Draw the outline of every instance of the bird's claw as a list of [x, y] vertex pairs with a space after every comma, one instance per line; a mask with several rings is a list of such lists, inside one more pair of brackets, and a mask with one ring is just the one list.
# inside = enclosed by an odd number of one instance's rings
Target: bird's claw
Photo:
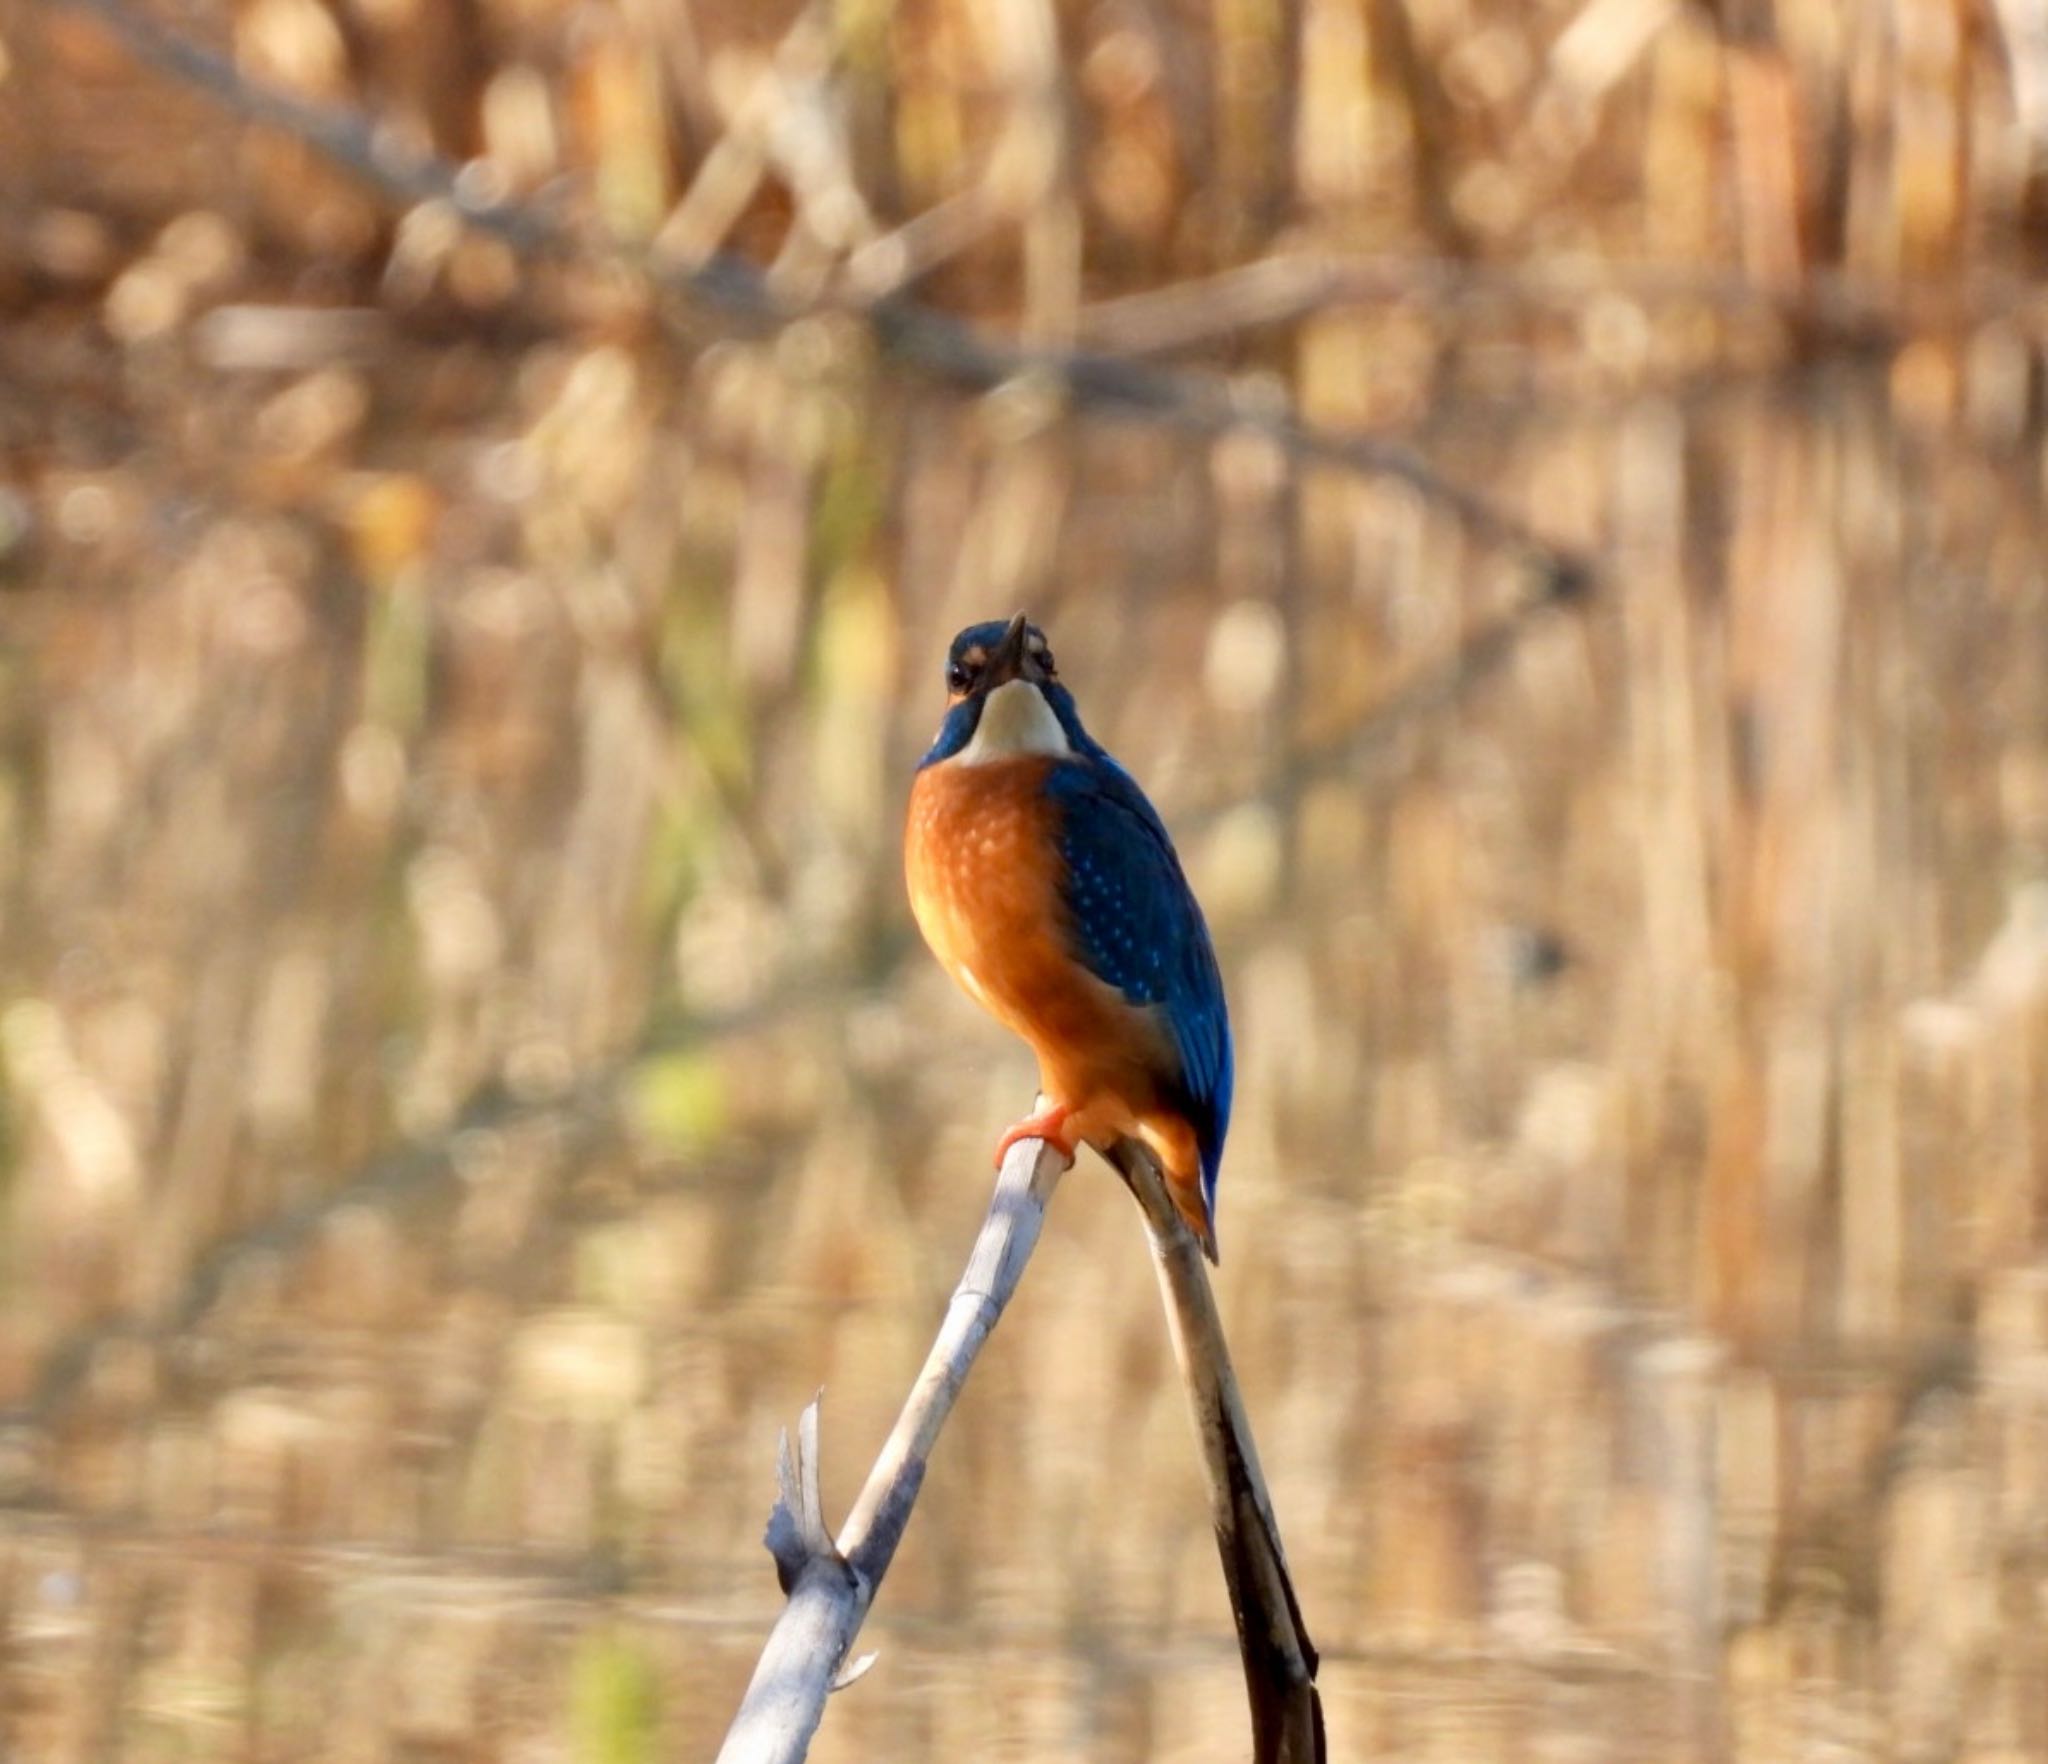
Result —
[[1064, 1105], [1050, 1105], [1040, 1111], [1017, 1122], [1007, 1129], [999, 1140], [993, 1160], [996, 1167], [1000, 1168], [1009, 1151], [1021, 1140], [1040, 1139], [1058, 1149], [1070, 1164], [1073, 1160], [1076, 1148], [1073, 1140], [1061, 1131], [1071, 1110]]

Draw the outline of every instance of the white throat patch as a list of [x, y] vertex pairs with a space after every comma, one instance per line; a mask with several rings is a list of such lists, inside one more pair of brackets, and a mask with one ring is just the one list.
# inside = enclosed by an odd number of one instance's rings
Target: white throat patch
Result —
[[1040, 690], [1028, 681], [1012, 680], [996, 688], [986, 699], [974, 735], [955, 758], [955, 764], [974, 765], [1033, 755], [1063, 756], [1073, 752], [1063, 729]]

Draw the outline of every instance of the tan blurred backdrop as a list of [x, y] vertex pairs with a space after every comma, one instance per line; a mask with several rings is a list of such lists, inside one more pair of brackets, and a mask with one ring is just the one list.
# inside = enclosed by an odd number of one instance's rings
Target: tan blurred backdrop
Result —
[[[1212, 916], [1239, 1032], [1239, 1109], [1222, 1185], [1220, 1286], [1323, 1671], [1334, 1758], [1448, 1760], [2048, 1759], [2048, 571], [2043, 551], [2048, 42], [2021, 0], [1541, 0], [846, 0], [820, 9], [568, 0], [160, 0], [152, 16], [270, 86], [359, 111], [560, 229], [542, 250], [371, 188], [76, 10], [0, 0], [0, 1753], [12, 1760], [638, 1761], [709, 1756], [780, 1600], [761, 1544], [777, 1430], [823, 1384], [827, 1500], [841, 1512], [925, 1345], [1032, 1071], [914, 946], [897, 874], [900, 811], [956, 626], [1026, 606], [1045, 624], [1092, 727], [1153, 789]], [[1194, 1454], [1130, 1203], [1092, 1162], [1064, 1186], [1022, 1296], [972, 1380], [866, 1636], [881, 1664], [827, 1711], [820, 1760], [1241, 1758], [1243, 1704]], [[1595, 569], [1586, 595], [1545, 606], [1540, 562], [1419, 482], [1300, 459], [1264, 428], [1128, 420], [1032, 379], [986, 394], [906, 369], [854, 316], [740, 330], [650, 276], [729, 245], [795, 304], [908, 291], [998, 333], [1240, 379], [1255, 407], [1406, 444]]]

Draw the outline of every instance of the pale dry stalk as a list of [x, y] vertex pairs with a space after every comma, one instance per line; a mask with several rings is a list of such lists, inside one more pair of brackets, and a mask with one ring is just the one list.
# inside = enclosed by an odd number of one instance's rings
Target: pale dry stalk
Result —
[[843, 1664], [897, 1548], [922, 1484], [931, 1451], [977, 1356], [1014, 1292], [1038, 1238], [1047, 1202], [1069, 1160], [1040, 1140], [1023, 1140], [1003, 1160], [988, 1212], [924, 1366], [835, 1543], [825, 1533], [819, 1496], [816, 1400], [803, 1413], [796, 1450], [783, 1438], [780, 1499], [769, 1524], [768, 1542], [790, 1600], [776, 1623], [719, 1755], [720, 1764], [790, 1764], [804, 1757], [830, 1691], [865, 1670], [865, 1659], [843, 1674]]

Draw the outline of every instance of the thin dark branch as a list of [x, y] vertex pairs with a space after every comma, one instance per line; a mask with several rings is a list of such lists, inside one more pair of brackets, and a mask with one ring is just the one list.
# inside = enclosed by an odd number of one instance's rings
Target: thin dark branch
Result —
[[1706, 307], [1722, 314], [1777, 322], [1806, 340], [1849, 352], [1898, 346], [1923, 333], [1963, 329], [1991, 319], [2018, 320], [2037, 327], [2048, 315], [2039, 291], [2018, 277], [1981, 271], [1949, 281], [1878, 287], [1839, 272], [1815, 270], [1795, 285], [1774, 288], [1739, 272], [1704, 267], [1563, 260], [1500, 264], [1446, 257], [1284, 251], [1210, 275], [1093, 303], [1079, 313], [1079, 334], [1091, 346], [1124, 355], [1169, 353], [1301, 319], [1334, 307], [1424, 302], [1430, 310], [1524, 314], [1533, 310], [1574, 311], [1607, 296], [1649, 307]]
[[1208, 825], [1249, 801], [1261, 801], [1291, 812], [1308, 786], [1335, 774], [1355, 774], [1417, 720], [1451, 708], [1503, 666], [1535, 624], [1574, 603], [1586, 589], [1584, 578], [1552, 574], [1504, 610], [1477, 624], [1446, 657], [1421, 667], [1345, 724], [1278, 755], [1269, 776], [1250, 789], [1240, 788], [1171, 815], [1176, 828]]
[[1317, 1679], [1318, 1654], [1307, 1631], [1201, 1249], [1182, 1221], [1149, 1154], [1134, 1140], [1123, 1140], [1112, 1157], [1143, 1215], [1171, 1337], [1210, 1485], [1211, 1518], [1235, 1622], [1250, 1709], [1254, 1764], [1324, 1764], [1328, 1751]]

